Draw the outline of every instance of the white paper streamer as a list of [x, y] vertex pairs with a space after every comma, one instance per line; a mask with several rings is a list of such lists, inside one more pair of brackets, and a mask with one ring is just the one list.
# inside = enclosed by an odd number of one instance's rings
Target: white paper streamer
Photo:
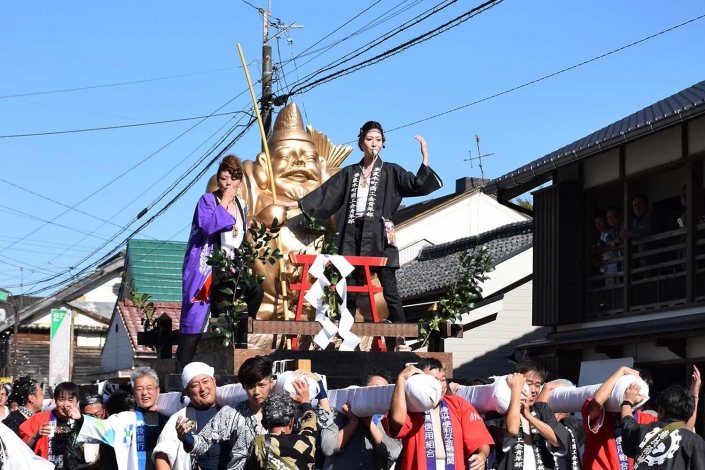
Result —
[[[341, 255], [317, 255], [308, 272], [317, 279], [304, 297], [310, 304], [316, 308], [316, 319], [322, 326], [321, 331], [315, 336], [313, 341], [324, 350], [337, 333], [343, 340], [340, 351], [352, 351], [356, 348], [360, 341], [359, 337], [352, 333], [351, 329], [354, 323], [354, 318], [347, 308], [347, 287], [346, 278], [355, 268]], [[322, 301], [324, 294], [325, 288], [332, 285], [323, 272], [328, 262], [332, 263], [341, 274], [341, 279], [335, 287], [342, 300], [340, 305], [341, 319], [337, 327], [327, 316], [330, 307]]]

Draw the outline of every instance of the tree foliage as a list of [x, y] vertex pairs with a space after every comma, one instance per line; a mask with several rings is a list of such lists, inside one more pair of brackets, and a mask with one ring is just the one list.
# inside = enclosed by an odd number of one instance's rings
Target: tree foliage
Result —
[[252, 222], [249, 229], [250, 240], [245, 238], [240, 247], [229, 254], [224, 250], [214, 250], [207, 260], [207, 264], [213, 267], [213, 280], [224, 300], [219, 301], [217, 305], [221, 314], [217, 322], [210, 327], [215, 335], [223, 337], [223, 346], [228, 347], [232, 341], [246, 306], [243, 292], [236, 287], [242, 283], [256, 282], [262, 283], [266, 276], [258, 276], [254, 270], [257, 262], [272, 265], [284, 257], [278, 248], [273, 250], [270, 246], [270, 242], [278, 237], [281, 226], [275, 218], [269, 230], [264, 223]]
[[420, 330], [420, 339], [423, 346], [428, 345], [430, 339], [440, 337], [442, 324], [447, 323], [455, 324], [461, 321], [463, 315], [474, 308], [474, 301], [479, 298], [482, 292], [481, 284], [490, 278], [486, 274], [493, 271], [493, 260], [486, 247], [481, 247], [473, 252], [466, 251], [460, 252], [460, 266], [455, 277], [449, 275], [446, 280], [445, 290], [438, 303], [438, 309], [427, 323], [422, 323]]

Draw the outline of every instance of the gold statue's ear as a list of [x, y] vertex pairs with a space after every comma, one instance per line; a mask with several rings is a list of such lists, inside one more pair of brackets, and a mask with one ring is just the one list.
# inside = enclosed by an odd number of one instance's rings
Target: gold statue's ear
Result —
[[218, 174], [215, 174], [209, 179], [207, 184], [206, 193], [210, 193], [214, 192], [219, 189], [218, 188], [217, 179]]
[[257, 155], [257, 157], [252, 169], [253, 176], [258, 187], [262, 190], [268, 189], [268, 180], [267, 165], [266, 156], [264, 152], [262, 152]]

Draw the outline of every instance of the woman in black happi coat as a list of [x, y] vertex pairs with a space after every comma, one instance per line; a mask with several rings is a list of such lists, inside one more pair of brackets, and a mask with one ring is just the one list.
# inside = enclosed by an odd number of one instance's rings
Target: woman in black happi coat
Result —
[[[343, 168], [321, 186], [298, 201], [299, 207], [306, 216], [322, 220], [335, 216], [338, 232], [338, 250], [340, 255], [352, 255], [386, 257], [388, 261], [385, 267], [378, 268], [377, 272], [388, 308], [391, 322], [404, 322], [405, 318], [400, 296], [397, 289], [395, 272], [399, 267], [399, 254], [391, 219], [405, 197], [425, 196], [442, 187], [442, 181], [428, 165], [428, 156], [426, 142], [421, 136], [415, 136], [421, 147], [422, 163], [416, 174], [405, 170], [397, 164], [383, 161], [378, 155], [384, 147], [385, 139], [382, 127], [377, 121], [367, 121], [360, 130], [358, 137], [358, 146], [364, 157], [357, 163]], [[292, 202], [288, 207], [292, 208], [298, 205]]]

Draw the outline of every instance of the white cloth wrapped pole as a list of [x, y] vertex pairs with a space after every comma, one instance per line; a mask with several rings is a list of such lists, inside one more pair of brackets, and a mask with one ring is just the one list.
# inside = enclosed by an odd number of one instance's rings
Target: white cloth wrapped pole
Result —
[[[158, 410], [161, 415], [169, 417], [181, 409], [185, 407], [190, 403], [190, 399], [186, 396], [182, 395], [182, 392], [167, 392], [161, 394], [157, 397], [156, 404]], [[247, 399], [246, 393], [241, 384], [229, 384], [216, 388], [216, 402], [219, 406], [232, 405]]]
[[569, 413], [580, 412], [586, 400], [593, 397], [602, 384], [579, 387], [560, 387], [551, 391], [548, 400], [548, 404], [555, 413]]
[[[461, 396], [474, 406], [479, 413], [484, 414], [491, 411], [504, 415], [508, 409], [511, 398], [511, 390], [507, 381], [508, 376], [501, 376], [499, 377], [493, 377], [495, 383], [488, 385], [460, 387], [455, 395]], [[529, 387], [525, 384], [522, 394], [526, 394], [530, 393]]]
[[463, 398], [471, 404], [481, 415], [491, 411], [497, 411], [496, 402], [492, 399], [492, 393], [493, 387], [492, 383], [487, 385], [471, 386], [462, 386], [457, 390], [455, 394]]
[[388, 412], [395, 385], [387, 385], [385, 386], [361, 387], [352, 387], [344, 389], [334, 390], [327, 391], [331, 407], [337, 411], [342, 412], [342, 407], [346, 402], [350, 402], [351, 410], [357, 417], [367, 417]]
[[296, 377], [294, 371], [287, 371], [277, 377], [276, 381], [272, 390], [272, 393], [296, 394], [293, 384], [294, 380], [298, 379], [306, 380], [309, 388], [309, 396], [312, 401], [318, 394], [320, 390], [317, 381], [308, 376]]
[[[328, 391], [329, 400], [332, 408], [342, 412], [342, 407], [346, 402], [350, 402], [351, 410], [357, 417], [365, 417], [387, 413], [389, 410], [395, 385], [387, 385], [385, 386], [361, 387], [351, 387], [345, 389]], [[425, 374], [417, 374], [407, 379], [405, 389], [407, 408], [408, 412], [423, 412], [436, 406], [442, 397], [440, 382], [435, 377]]]
[[[576, 412], [580, 412], [585, 402], [588, 398], [593, 398], [601, 384], [581, 387], [562, 387], [552, 390], [548, 400], [549, 406], [556, 412], [571, 413]], [[628, 387], [634, 383], [639, 384], [641, 394], [646, 397], [643, 401], [635, 405], [635, 410], [641, 407], [649, 400], [649, 389], [647, 384], [641, 379], [633, 375], [625, 375], [618, 380], [609, 397], [605, 405], [605, 409], [609, 412], [621, 412], [620, 404], [624, 399], [624, 394]]]
[[[344, 341], [340, 347], [340, 351], [352, 351], [356, 348], [360, 341], [359, 337], [352, 333], [351, 329], [354, 323], [354, 318], [347, 308], [347, 288], [346, 277], [355, 269], [343, 256], [321, 254], [316, 257], [309, 270], [309, 274], [317, 279], [304, 297], [309, 303], [316, 308], [316, 319], [322, 326], [322, 330], [315, 336], [313, 341], [324, 350], [337, 333]], [[341, 278], [335, 288], [342, 300], [340, 306], [341, 317], [338, 328], [329, 319], [328, 314], [330, 307], [323, 300], [325, 289], [331, 285], [324, 273], [325, 268], [329, 261], [339, 271]]]

